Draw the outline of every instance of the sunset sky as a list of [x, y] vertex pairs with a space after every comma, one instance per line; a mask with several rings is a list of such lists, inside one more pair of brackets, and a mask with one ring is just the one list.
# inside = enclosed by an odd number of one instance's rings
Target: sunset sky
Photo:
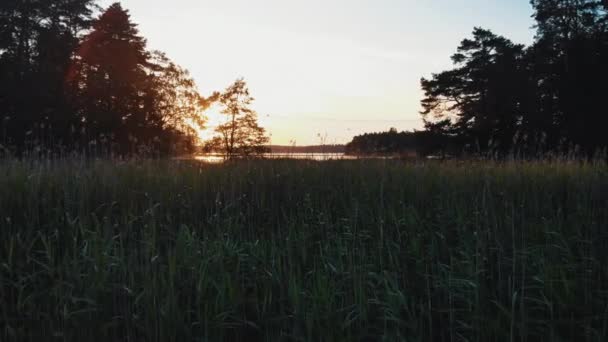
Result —
[[[288, 144], [294, 139], [298, 145], [316, 144], [320, 142], [319, 135], [328, 137], [324, 143], [345, 143], [359, 133], [386, 130], [392, 126], [404, 131], [422, 127], [419, 102], [422, 95], [419, 85], [420, 78], [450, 67], [450, 57], [462, 39], [469, 36], [474, 26], [488, 28], [519, 43], [529, 44], [533, 38], [532, 10], [527, 0], [214, 0], [123, 0], [121, 5], [130, 10], [133, 21], [140, 25], [141, 32], [148, 40], [149, 48], [161, 50], [180, 65], [190, 70], [203, 94], [224, 89], [239, 76], [245, 78], [256, 101], [254, 107], [259, 113], [262, 125], [271, 132], [273, 144]], [[102, 5], [106, 6], [115, 1], [103, 1]], [[212, 126], [215, 121], [214, 114], [210, 113]]]

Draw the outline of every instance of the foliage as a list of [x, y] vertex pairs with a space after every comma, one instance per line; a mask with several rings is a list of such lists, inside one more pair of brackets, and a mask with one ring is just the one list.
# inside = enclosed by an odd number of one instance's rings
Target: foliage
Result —
[[20, 1], [2, 1], [0, 8], [0, 117], [0, 144], [14, 148], [17, 153], [32, 150], [32, 146], [39, 148], [79, 150], [84, 153], [117, 153], [123, 155], [150, 150], [167, 154], [193, 149], [197, 138], [192, 129], [201, 129], [205, 121], [202, 112], [206, 103], [200, 95], [187, 72], [169, 61], [163, 54], [148, 52], [145, 40], [139, 33], [136, 25], [131, 22], [129, 13], [117, 3], [110, 6], [94, 20], [95, 0], [64, 0], [56, 1], [42, 0]]
[[440, 132], [464, 151], [473, 152], [491, 151], [504, 155], [514, 151], [533, 153], [552, 151], [563, 151], [576, 147], [589, 156], [608, 147], [608, 137], [605, 133], [606, 121], [604, 97], [606, 87], [603, 81], [608, 75], [608, 14], [606, 5], [594, 0], [532, 0], [537, 24], [537, 36], [533, 45], [526, 48], [480, 28], [474, 30], [472, 39], [464, 39], [452, 59], [455, 65], [453, 69], [436, 74], [421, 82], [425, 95], [422, 114], [428, 131]]
[[608, 230], [608, 169], [605, 163], [551, 162], [484, 162], [408, 163], [386, 160], [318, 162], [300, 161], [251, 161], [218, 165], [154, 161], [112, 162], [84, 160], [4, 160], [0, 165], [0, 340], [5, 341], [43, 340], [84, 341], [277, 341], [281, 340], [320, 341], [404, 340], [411, 341], [604, 341], [607, 334]]
[[[70, 132], [71, 118], [67, 116], [71, 110], [65, 99], [63, 83], [70, 65], [70, 59], [79, 42], [79, 33], [89, 27], [94, 9], [94, 0], [32, 0], [28, 1], [14, 0], [3, 0], [0, 4], [0, 145], [23, 148], [27, 141], [35, 144], [48, 143], [61, 143]], [[53, 134], [45, 134], [51, 129]]]
[[242, 79], [238, 79], [221, 94], [219, 96], [219, 101], [224, 108], [221, 113], [226, 116], [226, 121], [215, 129], [218, 135], [210, 142], [208, 148], [214, 150], [219, 150], [228, 159], [239, 157], [247, 157], [261, 154], [269, 151], [267, 145], [270, 140], [266, 133], [265, 129], [259, 126], [258, 121], [257, 113], [253, 110], [250, 107], [254, 99], [250, 95], [246, 82]]
[[525, 80], [519, 67], [519, 62], [523, 57], [523, 46], [514, 44], [505, 38], [497, 36], [486, 30], [476, 28], [473, 34], [473, 39], [465, 39], [452, 59], [458, 68], [434, 76], [431, 80], [422, 79], [422, 86], [426, 96], [422, 103], [424, 109], [422, 113], [428, 119], [429, 114], [434, 114], [434, 118], [449, 119], [451, 132], [461, 138], [463, 142], [471, 144], [477, 142], [482, 144], [481, 149], [487, 149], [491, 138], [504, 151], [509, 151], [518, 123], [521, 119], [519, 104], [525, 95]]
[[214, 101], [218, 95], [214, 94], [207, 99], [201, 96], [194, 81], [189, 72], [172, 62], [161, 52], [155, 51], [152, 56], [152, 68], [154, 84], [154, 95], [150, 98], [156, 111], [160, 113], [165, 131], [173, 132], [173, 134], [164, 133], [166, 137], [171, 139], [164, 142], [164, 145], [173, 149], [175, 153], [182, 151], [193, 151], [199, 143], [198, 132], [206, 127], [206, 119], [205, 111]]
[[153, 55], [147, 51], [145, 39], [140, 36], [135, 24], [131, 23], [129, 14], [117, 3], [108, 8], [94, 24], [93, 29], [83, 40], [77, 53], [73, 75], [70, 79], [73, 91], [71, 95], [78, 103], [78, 119], [89, 137], [104, 139], [116, 144], [118, 151], [128, 153], [128, 149], [155, 146], [171, 146], [179, 132], [191, 137], [195, 136], [187, 122], [200, 127], [204, 123], [201, 104], [203, 100], [198, 93], [192, 80], [186, 72], [172, 63], [162, 54], [157, 53]]
[[384, 155], [403, 155], [415, 153], [419, 145], [418, 140], [421, 132], [398, 132], [396, 128], [391, 128], [389, 131], [380, 133], [368, 133], [354, 137], [352, 141], [346, 146], [346, 153], [353, 155], [373, 155], [377, 154]]

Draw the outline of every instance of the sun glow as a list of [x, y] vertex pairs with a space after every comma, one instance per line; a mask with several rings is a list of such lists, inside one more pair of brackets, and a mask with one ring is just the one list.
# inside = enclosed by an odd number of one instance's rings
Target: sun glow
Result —
[[198, 139], [200, 144], [203, 144], [208, 141], [215, 137], [217, 133], [215, 132], [216, 128], [224, 122], [224, 118], [221, 112], [221, 108], [219, 104], [215, 104], [205, 111], [206, 121], [205, 126], [202, 128], [195, 124], [191, 122], [191, 127], [196, 131]]
[[[260, 123], [272, 136], [273, 144], [288, 145], [295, 140], [300, 145], [319, 144], [318, 134], [327, 135], [329, 142], [348, 143], [353, 136], [367, 132], [383, 131], [395, 126], [398, 130], [422, 129], [423, 123], [419, 114], [422, 93], [419, 86], [420, 78], [451, 66], [450, 56], [463, 37], [468, 36], [473, 25], [494, 29], [497, 33], [510, 32], [516, 42], [523, 43], [533, 41], [533, 32], [529, 28], [533, 25], [527, 1], [491, 0], [418, 1], [410, 0], [349, 1], [345, 0], [326, 1], [234, 0], [219, 1], [203, 0], [174, 0], [171, 7], [161, 0], [123, 0], [143, 35], [147, 37], [150, 47], [164, 51], [179, 64], [190, 70], [202, 93], [207, 94], [222, 90], [240, 76], [245, 78], [256, 100], [253, 108], [259, 113]], [[202, 141], [211, 137], [220, 117], [218, 111], [208, 110], [209, 124], [199, 134]], [[116, 0], [101, 0], [102, 7], [108, 6]], [[187, 44], [183, 42], [204, 42], [204, 44]]]

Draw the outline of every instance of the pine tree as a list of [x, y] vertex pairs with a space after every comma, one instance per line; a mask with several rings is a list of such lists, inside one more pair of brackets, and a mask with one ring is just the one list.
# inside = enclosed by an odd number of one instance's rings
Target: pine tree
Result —
[[75, 63], [76, 67], [72, 74], [73, 98], [78, 102], [79, 114], [87, 132], [89, 140], [111, 142], [123, 152], [133, 148], [145, 134], [146, 127], [154, 122], [150, 117], [146, 117], [145, 96], [150, 91], [151, 79], [147, 71], [150, 66], [150, 55], [146, 49], [146, 40], [140, 35], [136, 25], [132, 23], [128, 11], [122, 8], [120, 4], [116, 3], [108, 8], [93, 25], [93, 31], [85, 37], [78, 50]]
[[22, 149], [27, 140], [39, 145], [53, 142], [58, 145], [67, 143], [66, 134], [71, 121], [73, 112], [64, 99], [64, 85], [65, 75], [70, 66], [72, 54], [78, 44], [80, 32], [89, 28], [94, 0], [2, 0], [0, 4], [0, 115], [3, 119], [0, 123], [2, 143]]
[[521, 116], [520, 106], [524, 81], [521, 65], [524, 47], [513, 43], [504, 37], [498, 36], [487, 30], [476, 28], [473, 33], [473, 38], [463, 40], [457, 52], [452, 58], [456, 68], [435, 75], [430, 79], [422, 79], [422, 87], [425, 93], [425, 97], [422, 102], [424, 118], [429, 131], [435, 131], [440, 127], [447, 134], [456, 134], [463, 145], [467, 144], [474, 150], [485, 150], [491, 148], [504, 152], [509, 150]]
[[535, 43], [531, 51], [533, 55], [533, 76], [539, 87], [539, 96], [543, 104], [540, 114], [556, 126], [555, 135], [564, 141], [567, 148], [578, 146], [590, 154], [595, 150], [608, 146], [608, 138], [604, 131], [608, 123], [608, 118], [605, 114], [605, 80], [608, 75], [608, 20], [607, 9], [601, 1], [593, 0], [533, 0], [534, 16], [537, 22], [537, 35]]

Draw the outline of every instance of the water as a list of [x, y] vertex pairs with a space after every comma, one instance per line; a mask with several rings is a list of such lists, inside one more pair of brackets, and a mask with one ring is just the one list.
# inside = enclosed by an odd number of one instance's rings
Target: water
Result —
[[[264, 158], [269, 159], [287, 159], [310, 160], [324, 161], [333, 160], [350, 160], [359, 159], [359, 157], [353, 156], [349, 156], [342, 153], [268, 153], [263, 155]], [[225, 161], [223, 155], [217, 154], [208, 154], [206, 155], [200, 155], [195, 157], [196, 160], [203, 161], [209, 163], [221, 163]]]

